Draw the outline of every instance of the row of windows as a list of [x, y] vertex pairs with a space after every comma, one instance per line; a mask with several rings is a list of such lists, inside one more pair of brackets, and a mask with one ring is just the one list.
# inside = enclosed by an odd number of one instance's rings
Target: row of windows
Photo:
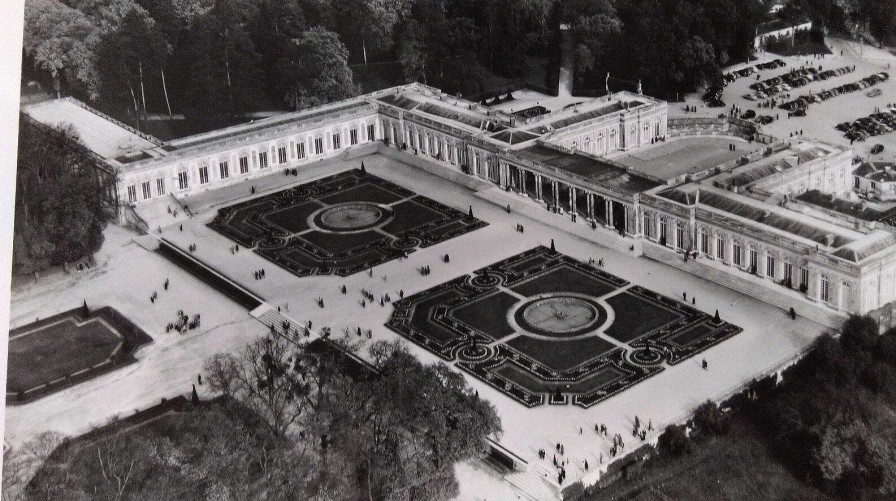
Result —
[[[142, 200], [148, 199], [152, 197], [152, 185], [151, 181], [145, 181], [141, 183]], [[155, 183], [157, 196], [162, 196], [166, 194], [165, 182], [164, 178], [158, 178]], [[129, 185], [127, 188], [128, 202], [133, 203], [137, 201], [137, 189], [136, 185]]]
[[[223, 160], [218, 163], [220, 180], [230, 177], [229, 161]], [[247, 174], [249, 170], [249, 158], [246, 154], [238, 158], [239, 174]], [[189, 188], [188, 173], [182, 170], [178, 175], [178, 189], [184, 190]], [[264, 169], [269, 167], [268, 151], [258, 151], [258, 158], [259, 168]], [[199, 184], [207, 184], [210, 180], [208, 166], [200, 166], [199, 171]], [[277, 147], [277, 160], [280, 165], [288, 162], [286, 146]], [[141, 193], [144, 200], [152, 197], [151, 182], [141, 182]], [[137, 201], [137, 185], [129, 185], [127, 189], [128, 200], [131, 204]], [[324, 145], [323, 138], [316, 138], [314, 142], [315, 155], [320, 155], [324, 153]], [[161, 196], [165, 194], [165, 183], [163, 178], [158, 178], [156, 184], [156, 195]], [[303, 160], [306, 156], [304, 143], [297, 143], [296, 148], [297, 158]], [[350, 145], [358, 145], [358, 129], [351, 129], [349, 133]], [[341, 134], [335, 133], [332, 137], [333, 150], [341, 148]], [[373, 140], [375, 136], [375, 128], [372, 124], [367, 127], [367, 140]]]

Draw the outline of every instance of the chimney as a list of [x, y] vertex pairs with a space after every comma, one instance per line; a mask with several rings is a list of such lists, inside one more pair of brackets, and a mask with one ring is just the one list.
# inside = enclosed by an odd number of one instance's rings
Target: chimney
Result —
[[832, 234], [826, 234], [825, 237], [825, 244], [828, 248], [829, 247], [833, 246], [835, 238], [836, 237]]

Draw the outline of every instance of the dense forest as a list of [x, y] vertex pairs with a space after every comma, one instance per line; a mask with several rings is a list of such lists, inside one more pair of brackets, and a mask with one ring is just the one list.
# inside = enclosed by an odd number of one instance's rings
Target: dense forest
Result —
[[84, 258], [98, 250], [104, 239], [102, 232], [107, 216], [103, 194], [114, 177], [103, 175], [98, 162], [80, 143], [76, 135], [67, 128], [50, 128], [36, 123], [22, 115], [19, 125], [13, 252], [13, 268], [17, 273], [25, 274]]
[[[666, 98], [720, 81], [719, 67], [749, 58], [756, 26], [769, 19], [767, 4], [759, 0], [494, 0], [173, 0], [26, 0], [24, 77], [41, 80], [49, 90], [78, 97], [133, 123], [146, 113], [178, 113], [209, 127], [219, 126], [248, 111], [302, 108], [351, 96], [361, 91], [358, 80], [368, 81], [368, 87], [420, 81], [471, 97], [494, 90], [498, 83], [525, 81], [555, 87], [561, 39], [558, 26], [565, 23], [571, 30], [577, 87], [582, 93], [603, 91], [606, 74], [611, 74], [611, 86], [634, 89], [640, 79], [646, 92]], [[896, 8], [892, 2], [820, 0], [795, 0], [783, 15], [795, 18], [810, 15], [820, 27], [843, 33], [866, 31], [893, 42]]]

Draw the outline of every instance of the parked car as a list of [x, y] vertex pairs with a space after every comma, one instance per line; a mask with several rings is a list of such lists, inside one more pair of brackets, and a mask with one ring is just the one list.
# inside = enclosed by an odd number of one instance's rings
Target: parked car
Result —
[[881, 144], [876, 144], [870, 149], [871, 154], [877, 154], [881, 153], [884, 149], [884, 146]]
[[741, 118], [746, 119], [748, 120], [753, 118], [756, 116], [756, 112], [753, 110], [746, 110], [741, 116]]
[[871, 97], [871, 98], [879, 96], [883, 93], [881, 89], [874, 89], [866, 93], [867, 97]]

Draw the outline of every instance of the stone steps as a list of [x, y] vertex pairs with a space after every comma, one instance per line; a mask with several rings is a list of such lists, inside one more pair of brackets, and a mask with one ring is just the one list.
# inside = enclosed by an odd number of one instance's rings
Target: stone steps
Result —
[[813, 303], [803, 298], [794, 296], [783, 291], [778, 291], [728, 272], [706, 263], [690, 259], [686, 263], [679, 254], [652, 242], [643, 242], [644, 256], [682, 270], [699, 277], [781, 308], [787, 312], [792, 305], [800, 315], [832, 329], [839, 328], [845, 319], [844, 315]]
[[138, 236], [132, 238], [132, 241], [136, 243], [140, 246], [150, 251], [156, 251], [159, 247], [159, 239], [151, 234], [147, 234]]
[[560, 501], [562, 498], [559, 489], [549, 483], [543, 478], [543, 474], [531, 468], [526, 470], [508, 474], [504, 478], [510, 484], [522, 495], [527, 499], [534, 501]]

